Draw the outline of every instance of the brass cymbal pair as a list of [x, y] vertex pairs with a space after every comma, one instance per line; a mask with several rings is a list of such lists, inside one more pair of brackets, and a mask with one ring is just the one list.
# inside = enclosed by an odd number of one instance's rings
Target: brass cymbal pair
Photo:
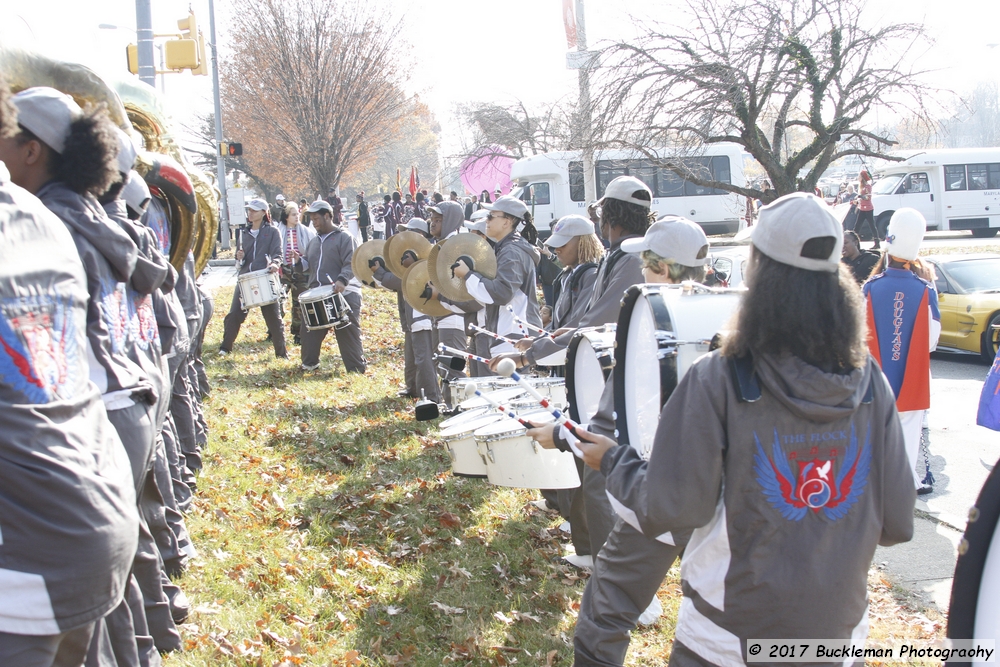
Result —
[[369, 261], [377, 257], [382, 257], [384, 262], [386, 241], [381, 239], [373, 239], [362, 244], [355, 250], [352, 256], [352, 269], [354, 276], [358, 278], [364, 285], [371, 287], [377, 286], [374, 280], [373, 272], [369, 267]]

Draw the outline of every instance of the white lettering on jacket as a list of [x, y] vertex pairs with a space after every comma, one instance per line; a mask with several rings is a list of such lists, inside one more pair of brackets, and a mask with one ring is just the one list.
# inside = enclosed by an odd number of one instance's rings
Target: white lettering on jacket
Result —
[[899, 361], [901, 357], [901, 328], [903, 324], [904, 296], [904, 292], [896, 292], [894, 298], [894, 317], [893, 322], [894, 330], [892, 342], [892, 361]]

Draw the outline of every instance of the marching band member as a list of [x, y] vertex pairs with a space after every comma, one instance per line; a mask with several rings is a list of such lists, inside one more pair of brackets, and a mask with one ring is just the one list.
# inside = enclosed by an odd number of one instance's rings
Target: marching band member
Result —
[[[541, 325], [536, 294], [535, 266], [540, 256], [532, 245], [537, 237], [527, 206], [520, 200], [511, 196], [503, 196], [494, 203], [483, 205], [490, 212], [487, 224], [487, 236], [496, 242], [497, 274], [495, 278], [489, 279], [472, 270], [465, 261], [459, 260], [453, 269], [455, 276], [466, 280], [466, 288], [475, 299], [485, 306], [487, 329], [503, 336], [516, 338], [521, 337], [520, 329], [505, 306], [510, 305], [518, 318], [537, 326]], [[491, 347], [491, 357], [507, 352], [512, 349], [509, 343], [499, 342]]]
[[[332, 283], [335, 292], [343, 294], [351, 309], [349, 326], [334, 330], [344, 365], [348, 372], [365, 373], [366, 367], [359, 324], [362, 305], [360, 289], [356, 280], [352, 282], [353, 276], [351, 261], [355, 246], [354, 238], [334, 223], [334, 210], [327, 201], [316, 200], [307, 210], [317, 235], [306, 248], [305, 258], [309, 271], [309, 289]], [[301, 351], [302, 369], [308, 371], [316, 370], [319, 366], [321, 346], [328, 329], [307, 330], [303, 321], [300, 333], [302, 344]]]
[[[268, 206], [264, 199], [250, 199], [247, 205], [247, 215], [251, 227], [244, 232], [241, 246], [236, 252], [235, 256], [240, 265], [239, 275], [266, 269], [272, 273], [278, 272], [282, 257], [281, 236], [277, 229], [271, 225], [268, 216]], [[236, 286], [230, 310], [224, 319], [224, 336], [218, 354], [223, 357], [231, 352], [241, 327], [249, 312], [242, 307], [240, 287]], [[275, 302], [260, 307], [277, 358], [287, 359], [287, 352], [279, 303]]]
[[[463, 223], [470, 232], [478, 235], [487, 241], [492, 247], [496, 244], [486, 234], [486, 229], [489, 211], [477, 208], [472, 214], [472, 219]], [[493, 339], [484, 333], [477, 332], [471, 335], [473, 351], [477, 356], [484, 358], [490, 358], [490, 350]], [[485, 377], [491, 375], [492, 371], [484, 363], [477, 361], [469, 361], [469, 376], [476, 377]], [[486, 308], [481, 308], [475, 312], [475, 324], [481, 328], [486, 328]]]
[[632, 447], [583, 431], [579, 445], [588, 466], [600, 467], [606, 476], [608, 493], [630, 511], [621, 517], [649, 537], [693, 531], [685, 551], [681, 571], [683, 595], [670, 663], [675, 666], [744, 664], [749, 637], [812, 638], [818, 634], [844, 641], [863, 639], [867, 633], [867, 576], [875, 549], [911, 539], [915, 494], [892, 390], [865, 347], [864, 304], [850, 274], [840, 263], [842, 228], [820, 198], [795, 192], [763, 208], [753, 231], [747, 291], [723, 348], [696, 360], [665, 404], [648, 463]]
[[304, 260], [304, 253], [315, 234], [314, 230], [300, 223], [299, 209], [293, 204], [287, 204], [284, 209], [285, 221], [277, 225], [281, 238], [281, 283], [289, 287], [291, 298], [291, 330], [295, 344], [300, 344], [301, 315], [298, 298], [308, 283], [308, 267]]
[[[33, 667], [40, 664], [81, 665], [104, 616], [118, 608], [131, 580], [130, 571], [136, 550], [139, 519], [129, 458], [106, 416], [106, 407], [88, 372], [88, 278], [68, 227], [26, 190], [14, 184], [5, 162], [13, 164], [19, 180], [37, 189], [48, 174], [32, 174], [34, 167], [49, 160], [46, 150], [63, 150], [66, 136], [26, 119], [37, 130], [29, 135], [17, 126], [5, 85], [0, 83], [0, 312], [0, 454], [4, 462], [0, 467], [0, 570], [4, 583], [0, 588], [0, 663], [8, 667]], [[74, 108], [65, 103], [62, 110], [68, 126]]]
[[874, 270], [875, 274], [861, 287], [867, 300], [868, 334], [869, 349], [888, 380], [895, 396], [911, 471], [917, 489], [924, 485], [916, 470], [923, 420], [930, 403], [930, 352], [936, 348], [941, 328], [933, 268], [919, 260], [918, 253], [926, 228], [926, 221], [918, 210], [902, 207], [892, 215], [887, 230], [885, 252]]

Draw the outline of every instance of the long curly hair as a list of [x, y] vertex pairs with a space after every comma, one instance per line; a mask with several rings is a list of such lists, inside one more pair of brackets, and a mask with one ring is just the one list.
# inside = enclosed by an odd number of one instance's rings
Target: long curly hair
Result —
[[655, 222], [656, 216], [650, 209], [641, 205], [616, 199], [606, 199], [602, 205], [601, 222], [606, 222], [610, 225], [621, 229], [624, 235], [643, 235], [651, 223]]
[[18, 130], [17, 121], [17, 112], [11, 100], [10, 91], [5, 80], [0, 73], [0, 139], [3, 139], [15, 136]]
[[829, 372], [845, 373], [864, 365], [868, 356], [866, 319], [862, 294], [847, 268], [842, 264], [837, 272], [811, 271], [778, 262], [752, 247], [746, 281], [748, 287], [722, 349], [722, 354], [730, 357], [764, 353], [777, 354], [788, 352], [808, 363]]

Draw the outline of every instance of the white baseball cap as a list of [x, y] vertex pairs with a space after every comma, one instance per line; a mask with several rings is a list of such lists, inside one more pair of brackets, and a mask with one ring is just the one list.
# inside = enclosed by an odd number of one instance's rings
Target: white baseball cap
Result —
[[400, 228], [421, 232], [425, 234], [429, 233], [429, 226], [427, 220], [417, 217], [413, 217], [406, 224], [400, 225]]
[[307, 213], [314, 213], [322, 211], [330, 212], [332, 215], [333, 211], [332, 206], [324, 200], [318, 199], [311, 204], [306, 210]]
[[21, 91], [11, 98], [18, 112], [18, 123], [59, 154], [65, 150], [65, 142], [69, 134], [71, 124], [82, 116], [83, 112], [80, 106], [68, 95], [49, 87], [34, 87]]
[[594, 224], [588, 219], [580, 215], [572, 214], [561, 217], [552, 227], [552, 233], [545, 242], [549, 247], [556, 248], [562, 247], [571, 240], [574, 236], [584, 236], [594, 234]]
[[142, 177], [136, 171], [132, 170], [122, 190], [121, 195], [127, 206], [136, 212], [141, 214], [145, 210], [144, 205], [150, 200], [151, 195], [147, 185]]
[[124, 174], [128, 175], [132, 171], [137, 155], [137, 150], [135, 142], [130, 134], [118, 127], [115, 128], [119, 146], [117, 158], [119, 171]]
[[839, 272], [844, 233], [841, 224], [832, 214], [825, 201], [810, 193], [797, 192], [780, 197], [760, 210], [757, 224], [737, 234], [736, 240], [749, 238], [757, 249], [772, 259], [804, 270]]
[[603, 204], [605, 200], [610, 198], [637, 204], [651, 209], [652, 197], [652, 192], [648, 186], [637, 178], [630, 176], [619, 176], [608, 184], [603, 197], [596, 203]]
[[519, 219], [524, 219], [524, 215], [528, 213], [528, 209], [524, 202], [514, 196], [506, 195], [499, 198], [492, 204], [486, 203], [482, 204], [483, 208], [490, 210], [494, 210], [509, 214]]
[[464, 226], [471, 231], [474, 231], [486, 234], [487, 219], [483, 216], [472, 221], [465, 221]]
[[276, 201], [284, 201], [285, 199], [284, 195], [282, 194], [278, 194], [276, 197]]
[[253, 210], [264, 211], [268, 210], [268, 204], [263, 199], [257, 198], [253, 198], [246, 203], [246, 207]]
[[672, 260], [682, 265], [691, 267], [702, 266], [708, 263], [708, 240], [703, 228], [690, 220], [677, 216], [668, 216], [650, 225], [642, 238], [627, 239], [621, 243], [621, 250], [635, 254], [649, 249], [663, 258]]
[[917, 259], [919, 251], [926, 229], [926, 221], [924, 217], [918, 210], [911, 208], [900, 208], [893, 213], [887, 228], [885, 249], [888, 254], [900, 260], [911, 261]]

